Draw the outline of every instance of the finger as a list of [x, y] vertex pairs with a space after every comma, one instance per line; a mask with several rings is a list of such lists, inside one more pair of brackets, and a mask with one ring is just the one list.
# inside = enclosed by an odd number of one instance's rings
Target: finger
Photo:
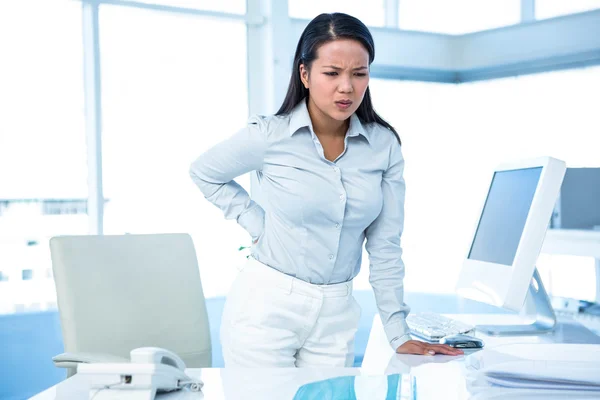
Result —
[[424, 342], [416, 342], [415, 345], [415, 350], [413, 354], [422, 354], [427, 356], [431, 356], [436, 354], [435, 350], [433, 349], [431, 344]]
[[436, 354], [438, 354], [453, 355], [451, 356], [463, 354], [463, 351], [459, 349], [456, 349], [446, 345], [433, 345], [435, 346], [430, 346], [428, 349], [429, 352], [433, 351], [435, 355]]
[[464, 354], [463, 350], [449, 346], [450, 345], [438, 345], [445, 349], [449, 351], [451, 351], [455, 354]]

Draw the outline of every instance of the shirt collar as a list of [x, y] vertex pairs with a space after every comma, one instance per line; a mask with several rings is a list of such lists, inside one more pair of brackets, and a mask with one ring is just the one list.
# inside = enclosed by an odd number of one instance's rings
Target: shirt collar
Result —
[[[290, 115], [289, 132], [290, 136], [294, 135], [298, 130], [304, 127], [309, 127], [312, 135], [314, 131], [306, 103], [306, 99], [304, 99], [291, 111]], [[369, 142], [369, 135], [367, 131], [356, 114], [354, 112], [350, 118], [349, 128], [346, 136], [353, 137], [361, 135]]]

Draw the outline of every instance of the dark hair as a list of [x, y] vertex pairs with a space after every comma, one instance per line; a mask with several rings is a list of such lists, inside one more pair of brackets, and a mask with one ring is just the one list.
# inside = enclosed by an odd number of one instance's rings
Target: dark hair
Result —
[[[338, 39], [350, 39], [358, 41], [365, 47], [369, 54], [369, 65], [373, 62], [375, 54], [374, 43], [371, 33], [365, 25], [355, 17], [342, 13], [323, 13], [314, 18], [307, 26], [303, 32], [298, 43], [294, 58], [292, 74], [286, 96], [276, 115], [282, 115], [289, 114], [303, 99], [309, 95], [309, 90], [304, 87], [300, 75], [300, 65], [304, 64], [309, 71], [312, 63], [317, 57], [317, 51], [320, 46], [328, 42]], [[367, 87], [364, 97], [356, 112], [362, 123], [377, 123], [387, 128], [394, 133], [399, 143], [401, 143], [400, 137], [394, 128], [377, 114], [373, 107], [369, 88]]]

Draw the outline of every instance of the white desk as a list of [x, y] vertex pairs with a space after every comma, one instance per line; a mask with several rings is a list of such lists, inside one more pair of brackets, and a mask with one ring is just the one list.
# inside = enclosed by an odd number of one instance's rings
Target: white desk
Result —
[[[313, 369], [304, 368], [238, 369], [203, 368], [186, 370], [189, 376], [201, 377], [205, 384], [201, 393], [187, 392], [177, 392], [156, 395], [157, 400], [263, 400], [292, 400], [299, 387], [303, 384], [341, 376], [361, 375], [361, 368], [335, 368]], [[30, 400], [89, 400], [89, 385], [82, 375], [76, 375], [35, 396]]]
[[[442, 355], [430, 356], [404, 355], [395, 353], [388, 344], [381, 321], [377, 314], [374, 319], [361, 369], [363, 374], [393, 374], [398, 373], [415, 375], [418, 385], [418, 399], [466, 399], [470, 397], [466, 387], [463, 368], [465, 357], [479, 350], [466, 350], [464, 356], [448, 356]], [[549, 334], [530, 336], [518, 336], [496, 337], [478, 333], [474, 335], [484, 340], [486, 348], [492, 348], [499, 345], [518, 343], [581, 343], [600, 344], [600, 337], [577, 322], [566, 320], [560, 320], [556, 330]], [[472, 325], [483, 324], [516, 324], [520, 322], [518, 315], [502, 314], [457, 314], [448, 316]], [[593, 395], [598, 396], [598, 392]]]
[[[201, 377], [205, 383], [202, 393], [180, 392], [157, 396], [157, 399], [207, 399], [245, 400], [264, 399], [291, 400], [299, 387], [304, 384], [339, 376], [392, 374], [398, 373], [415, 375], [417, 382], [417, 396], [418, 400], [459, 399], [466, 399], [470, 397], [466, 387], [463, 372], [464, 356], [453, 357], [440, 355], [432, 356], [396, 355], [387, 342], [380, 319], [376, 316], [374, 321], [361, 368], [301, 369], [188, 369], [188, 374]], [[480, 336], [489, 348], [500, 344], [517, 343], [600, 343], [600, 337], [575, 322], [560, 324], [554, 333], [540, 336], [498, 337]], [[35, 400], [87, 400], [89, 396], [88, 382], [80, 376], [76, 375], [31, 398]], [[470, 315], [450, 315], [450, 317], [472, 324], [515, 323], [518, 317], [511, 315], [494, 314]]]

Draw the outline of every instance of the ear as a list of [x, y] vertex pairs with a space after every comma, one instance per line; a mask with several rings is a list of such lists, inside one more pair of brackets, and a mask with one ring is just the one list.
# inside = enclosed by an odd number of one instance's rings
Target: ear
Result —
[[305, 88], [308, 89], [309, 78], [309, 74], [307, 69], [304, 64], [301, 64], [299, 68], [300, 76], [302, 82]]

